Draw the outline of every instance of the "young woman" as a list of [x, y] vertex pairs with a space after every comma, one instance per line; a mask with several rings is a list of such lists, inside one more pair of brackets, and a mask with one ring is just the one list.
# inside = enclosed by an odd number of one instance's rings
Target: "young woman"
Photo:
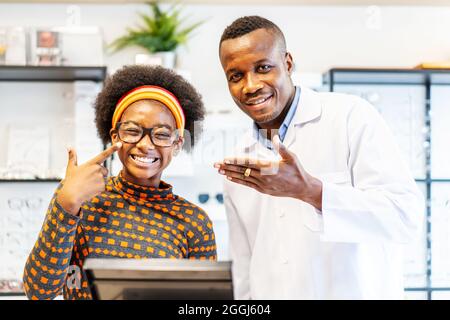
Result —
[[[29, 299], [51, 299], [63, 292], [65, 299], [92, 299], [82, 267], [86, 258], [161, 258], [216, 259], [215, 238], [211, 221], [203, 210], [172, 192], [172, 186], [161, 180], [162, 173], [182, 147], [183, 143], [192, 143], [199, 132], [194, 132], [194, 122], [203, 120], [204, 108], [200, 96], [194, 88], [180, 76], [169, 70], [161, 67], [139, 66], [129, 66], [121, 69], [107, 80], [95, 103], [98, 134], [105, 143], [111, 142], [112, 146], [84, 164], [77, 165], [76, 150], [70, 149], [66, 175], [53, 196], [39, 237], [26, 263], [24, 274], [24, 289]], [[106, 178], [108, 171], [101, 164], [116, 151], [124, 167], [118, 176]]]

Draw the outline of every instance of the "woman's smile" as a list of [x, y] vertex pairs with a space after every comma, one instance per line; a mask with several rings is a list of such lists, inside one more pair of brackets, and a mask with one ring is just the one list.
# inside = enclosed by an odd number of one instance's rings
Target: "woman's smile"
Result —
[[160, 159], [159, 157], [151, 156], [140, 156], [131, 154], [130, 156], [129, 156], [136, 166], [141, 167], [148, 169], [152, 168], [153, 167], [158, 167], [160, 163]]
[[[152, 140], [151, 133], [141, 135], [139, 140], [134, 143], [124, 141], [124, 146], [118, 153], [123, 165], [123, 170], [124, 178], [133, 183], [140, 185], [158, 187], [161, 175], [163, 171], [171, 162], [174, 150], [180, 146], [178, 141], [169, 146], [159, 146], [154, 144]], [[140, 100], [129, 106], [122, 115], [121, 122], [132, 122], [143, 128], [167, 127], [171, 131], [176, 130], [176, 123], [174, 118], [169, 109], [158, 101], [150, 100]], [[112, 138], [114, 142], [120, 140], [118, 132], [113, 132]], [[130, 136], [136, 133], [128, 128]]]

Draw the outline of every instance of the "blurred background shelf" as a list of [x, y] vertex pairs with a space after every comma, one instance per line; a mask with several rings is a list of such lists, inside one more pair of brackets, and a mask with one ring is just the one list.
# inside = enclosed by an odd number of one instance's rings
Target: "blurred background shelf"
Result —
[[59, 82], [88, 81], [101, 82], [105, 79], [107, 70], [106, 67], [101, 66], [95, 67], [90, 66], [86, 67], [80, 66], [0, 66], [0, 81], [9, 81], [13, 82], [20, 81], [28, 81], [51, 82], [55, 81]]
[[450, 85], [450, 70], [434, 69], [427, 69], [375, 68], [331, 68], [324, 76], [323, 81], [331, 86], [335, 84], [355, 84], [360, 85], [365, 84], [369, 85], [376, 84], [384, 85], [388, 84], [397, 85], [424, 85], [428, 83], [431, 85]]
[[[433, 161], [436, 156], [436, 148], [433, 144], [443, 143], [436, 138], [436, 133], [440, 128], [439, 120], [444, 120], [435, 113], [442, 108], [440, 99], [435, 98], [438, 94], [450, 89], [450, 70], [444, 69], [361, 68], [350, 68], [340, 67], [329, 69], [323, 76], [323, 81], [326, 89], [336, 92], [356, 94], [372, 103], [377, 109], [390, 127], [396, 140], [405, 156], [410, 156], [409, 162], [416, 181], [424, 195], [426, 207], [422, 240], [411, 248], [412, 256], [407, 259], [411, 264], [411, 259], [415, 259], [415, 263], [422, 266], [422, 270], [418, 267], [410, 276], [411, 280], [417, 275], [424, 280], [419, 284], [411, 281], [406, 283], [405, 291], [412, 292], [422, 292], [426, 295], [426, 299], [432, 299], [438, 291], [448, 295], [448, 286], [437, 284], [437, 280], [446, 276], [442, 271], [436, 268], [436, 260], [442, 262], [441, 249], [436, 246], [438, 237], [447, 238], [446, 234], [441, 234], [445, 227], [445, 220], [440, 215], [442, 209], [447, 207], [450, 202], [439, 198], [438, 189], [442, 188], [446, 189], [450, 182], [449, 174], [436, 173], [433, 169], [437, 168]], [[418, 256], [416, 252], [423, 252], [423, 257]]]
[[[2, 116], [0, 120], [0, 133], [5, 139], [0, 143], [3, 153], [0, 157], [1, 176], [0, 181], [0, 192], [2, 196], [0, 200], [0, 219], [2, 226], [0, 233], [0, 289], [2, 280], [10, 280], [20, 283], [26, 259], [34, 244], [45, 217], [47, 207], [56, 187], [61, 180], [66, 161], [65, 146], [70, 145], [76, 148], [79, 154], [96, 153], [99, 140], [95, 133], [93, 102], [107, 75], [107, 66], [96, 65], [66, 66], [0, 65], [0, 95], [2, 99]], [[25, 294], [14, 289], [9, 292], [4, 287], [0, 293], [0, 299], [26, 299]], [[43, 153], [35, 152], [28, 159], [20, 150], [31, 149], [41, 141], [48, 145]], [[30, 130], [29, 141], [25, 139], [13, 141], [9, 138], [21, 130]], [[41, 140], [35, 139], [32, 128], [40, 128], [45, 134]], [[25, 165], [32, 160], [37, 160], [33, 170]], [[20, 154], [12, 160], [9, 159], [11, 150]], [[39, 160], [46, 164], [43, 168], [39, 167]], [[86, 136], [90, 137], [87, 143], [82, 138]], [[24, 168], [20, 168], [22, 159], [25, 164]]]
[[60, 179], [0, 179], [0, 183], [11, 183], [13, 182], [17, 183], [22, 182], [26, 183], [33, 182], [48, 182], [52, 183], [55, 182], [59, 182], [62, 180]]
[[428, 179], [430, 180], [424, 179], [415, 179], [416, 182], [433, 183], [440, 183], [438, 182], [445, 183], [450, 183], [450, 179]]

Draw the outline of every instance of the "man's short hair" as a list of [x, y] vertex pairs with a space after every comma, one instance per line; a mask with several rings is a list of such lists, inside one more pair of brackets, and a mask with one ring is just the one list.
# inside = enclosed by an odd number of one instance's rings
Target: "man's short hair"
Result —
[[245, 35], [253, 31], [260, 29], [265, 29], [271, 32], [281, 41], [282, 49], [286, 51], [286, 42], [283, 33], [279, 27], [271, 21], [265, 18], [258, 16], [245, 16], [235, 20], [231, 25], [227, 26], [222, 35], [220, 41], [220, 46], [223, 41], [230, 39], [234, 39]]

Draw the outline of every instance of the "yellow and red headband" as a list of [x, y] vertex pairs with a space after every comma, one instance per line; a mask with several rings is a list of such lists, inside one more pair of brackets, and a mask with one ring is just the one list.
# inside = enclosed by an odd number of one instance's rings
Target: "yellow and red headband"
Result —
[[146, 85], [135, 88], [121, 97], [116, 106], [112, 119], [112, 128], [114, 128], [128, 106], [137, 101], [147, 99], [159, 101], [169, 109], [174, 116], [179, 134], [182, 138], [184, 133], [185, 117], [182, 107], [178, 100], [172, 93], [165, 89], [158, 86]]

